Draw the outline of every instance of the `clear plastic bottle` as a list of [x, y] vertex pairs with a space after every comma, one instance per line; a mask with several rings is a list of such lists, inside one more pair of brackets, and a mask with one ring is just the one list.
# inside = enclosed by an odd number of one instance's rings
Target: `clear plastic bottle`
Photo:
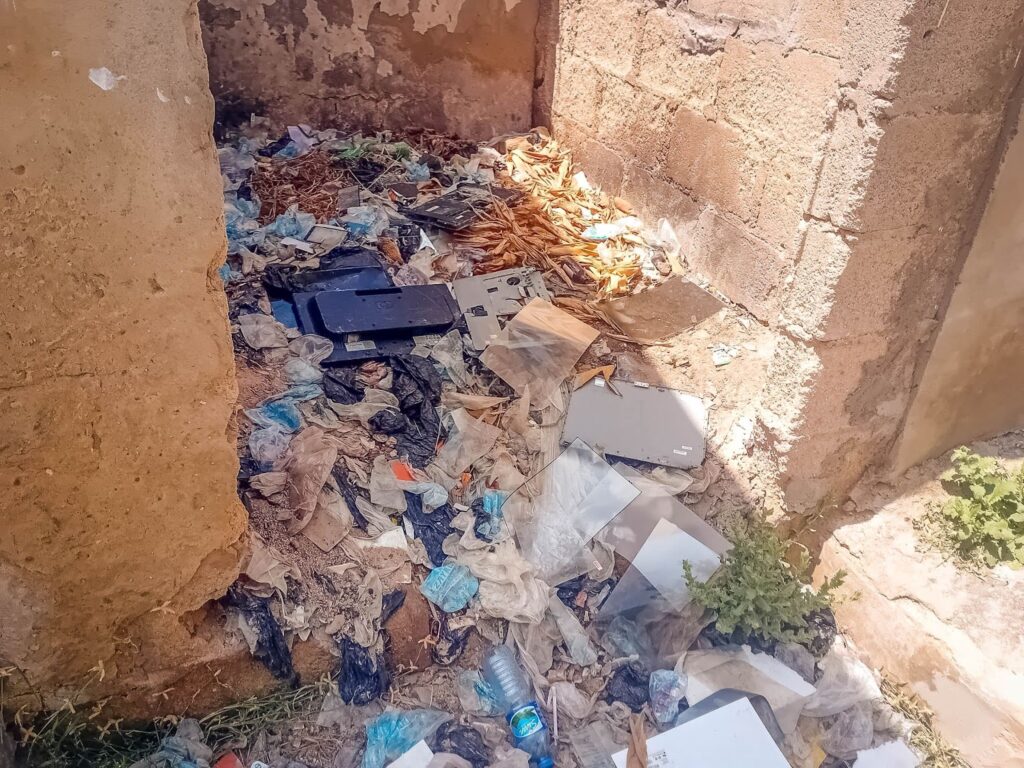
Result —
[[512, 649], [507, 646], [496, 646], [485, 659], [482, 670], [485, 680], [491, 687], [504, 710], [512, 733], [515, 746], [531, 755], [531, 764], [540, 768], [552, 768], [555, 764], [551, 754], [550, 734], [540, 709], [531, 696], [531, 689]]

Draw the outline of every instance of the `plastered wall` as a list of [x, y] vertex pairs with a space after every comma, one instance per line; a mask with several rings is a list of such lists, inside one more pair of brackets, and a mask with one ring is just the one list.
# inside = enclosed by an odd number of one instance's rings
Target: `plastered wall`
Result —
[[779, 334], [779, 345], [758, 412], [758, 447], [779, 466], [789, 506], [802, 509], [839, 499], [869, 466], [888, 463], [940, 315], [978, 221], [978, 199], [985, 194], [1005, 118], [1007, 98], [1019, 78], [1023, 7], [1015, 0], [960, 3], [941, 0], [692, 0], [667, 4], [650, 0], [558, 0], [541, 19], [546, 55], [541, 55], [535, 104], [601, 185], [632, 200], [648, 218], [665, 218], [678, 230], [688, 264]]
[[368, 129], [418, 127], [451, 131], [467, 137], [488, 138], [498, 133], [530, 128], [538, 0], [234, 0], [202, 0], [200, 6], [210, 67], [211, 86], [222, 110], [244, 118], [254, 111], [283, 123], [297, 122]]
[[944, 316], [913, 401], [901, 440], [896, 467], [899, 471], [961, 444], [1024, 425], [1024, 398], [1020, 384], [1024, 379], [1024, 133], [1024, 115], [1018, 115], [1013, 127], [1014, 133], [999, 168], [995, 185]]
[[[39, 0], [0, 3], [0, 77], [5, 129], [0, 149], [0, 330], [0, 667], [16, 667], [5, 686], [5, 706], [31, 704], [60, 685], [77, 685], [90, 668], [102, 669], [109, 682], [119, 674], [109, 660], [119, 646], [159, 663], [161, 637], [142, 648], [125, 628], [141, 617], [158, 616], [173, 622], [218, 594], [236, 577], [245, 520], [234, 489], [237, 460], [228, 426], [236, 395], [225, 299], [216, 271], [225, 253], [220, 184], [211, 133], [213, 111], [195, 3], [188, 0], [118, 2]], [[94, 75], [109, 91], [90, 81], [90, 69], [110, 70]]]

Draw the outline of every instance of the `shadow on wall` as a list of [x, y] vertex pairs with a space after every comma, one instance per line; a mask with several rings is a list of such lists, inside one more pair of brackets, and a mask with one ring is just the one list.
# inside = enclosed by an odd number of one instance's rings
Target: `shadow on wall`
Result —
[[431, 3], [404, 0], [355, 4], [347, 0], [277, 0], [271, 3], [245, 3], [240, 11], [231, 0], [201, 0], [200, 8], [212, 90], [224, 120], [255, 111], [280, 123], [297, 122], [360, 129], [401, 129], [411, 126], [452, 132], [472, 139], [530, 128], [535, 58], [535, 34], [540, 0], [440, 0]]

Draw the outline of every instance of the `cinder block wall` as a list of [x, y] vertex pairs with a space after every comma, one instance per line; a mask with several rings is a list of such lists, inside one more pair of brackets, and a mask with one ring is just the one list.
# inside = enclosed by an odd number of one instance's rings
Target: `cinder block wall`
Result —
[[987, 197], [1010, 92], [1021, 75], [1022, 7], [1018, 0], [960, 3], [938, 0], [694, 0], [666, 3], [649, 0], [558, 0], [542, 17], [540, 66], [535, 106], [603, 186], [632, 200], [649, 217], [666, 217], [680, 234], [689, 265], [779, 333], [780, 344], [760, 407], [760, 447], [777, 461], [791, 507], [804, 509], [840, 498], [868, 467], [888, 464], [924, 360]]
[[316, 126], [345, 126], [368, 129], [422, 127], [455, 132], [469, 138], [488, 138], [498, 133], [530, 128], [538, 0], [264, 0], [255, 3], [236, 0], [201, 0], [200, 7], [209, 62], [211, 87], [222, 112], [246, 119], [251, 112], [270, 117], [280, 123], [309, 122]]
[[[0, 666], [18, 670], [5, 681], [5, 707], [61, 706], [61, 696], [38, 698], [66, 686], [72, 692], [102, 663], [108, 685], [125, 687], [124, 677], [111, 658], [118, 646], [142, 668], [157, 669], [166, 661], [167, 633], [142, 642], [130, 626], [157, 615], [178, 626], [187, 612], [222, 594], [236, 576], [246, 517], [234, 491], [237, 459], [228, 423], [237, 397], [225, 299], [217, 272], [225, 251], [220, 178], [210, 132], [213, 110], [194, 0], [38, 2], [0, 3], [0, 78], [5, 130], [0, 149], [0, 329]], [[90, 69], [103, 67], [119, 78], [111, 91], [90, 82]]]

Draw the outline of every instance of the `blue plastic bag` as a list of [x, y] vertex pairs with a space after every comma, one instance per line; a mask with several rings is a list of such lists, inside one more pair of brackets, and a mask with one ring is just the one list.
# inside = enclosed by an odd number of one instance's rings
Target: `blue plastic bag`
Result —
[[264, 403], [256, 408], [246, 409], [244, 414], [258, 427], [267, 428], [276, 426], [286, 432], [292, 433], [297, 431], [302, 426], [302, 419], [301, 414], [293, 401], [289, 399], [281, 399]]
[[296, 203], [281, 214], [270, 224], [265, 229], [266, 234], [284, 238], [289, 237], [300, 238], [307, 234], [312, 227], [316, 225], [316, 217], [312, 214], [300, 212]]
[[447, 613], [452, 613], [466, 608], [469, 602], [479, 589], [479, 582], [471, 573], [468, 567], [457, 563], [447, 563], [433, 569], [421, 585], [420, 591], [428, 600]]
[[366, 725], [367, 742], [362, 764], [362, 768], [382, 768], [402, 755], [420, 741], [428, 737], [442, 724], [451, 719], [451, 715], [436, 710], [422, 709], [405, 711], [388, 711], [380, 715]]

